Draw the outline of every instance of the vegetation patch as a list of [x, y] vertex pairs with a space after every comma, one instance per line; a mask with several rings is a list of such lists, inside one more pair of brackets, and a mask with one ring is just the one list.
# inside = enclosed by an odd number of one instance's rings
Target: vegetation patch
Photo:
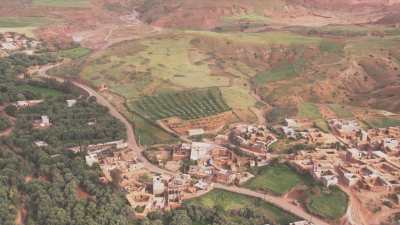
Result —
[[335, 104], [331, 104], [327, 106], [330, 108], [328, 109], [330, 109], [335, 113], [338, 118], [352, 118], [354, 116], [352, 112], [351, 112], [349, 108], [343, 105]]
[[318, 106], [316, 104], [308, 102], [303, 102], [305, 103], [300, 104], [298, 111], [298, 116], [302, 118], [306, 118], [311, 120], [314, 121], [314, 125], [318, 128], [325, 132], [329, 132], [329, 127], [327, 123], [323, 117]]
[[43, 17], [0, 17], [0, 27], [7, 28], [13, 28], [32, 27], [36, 27], [48, 24], [51, 21], [47, 18]]
[[89, 5], [89, 1], [87, 0], [33, 0], [32, 3], [35, 6], [43, 6], [60, 7], [88, 7]]
[[343, 53], [344, 43], [337, 41], [325, 39], [323, 39], [320, 43], [319, 47], [321, 52], [331, 53], [336, 54], [341, 54]]
[[5, 130], [11, 126], [11, 124], [9, 120], [3, 117], [0, 117], [0, 131], [4, 131]]
[[398, 119], [391, 118], [387, 117], [378, 117], [374, 118], [370, 118], [364, 121], [372, 128], [385, 128], [389, 127], [400, 126], [400, 120]]
[[53, 89], [43, 86], [38, 86], [29, 84], [25, 84], [23, 85], [19, 85], [15, 88], [18, 88], [18, 90], [24, 93], [26, 94], [24, 95], [36, 96], [39, 98], [57, 97], [62, 95], [64, 94], [60, 91], [55, 89]]
[[[221, 213], [227, 217], [228, 221], [234, 221], [240, 218], [232, 212], [244, 209], [249, 209], [257, 213], [265, 216], [271, 223], [278, 224], [288, 224], [297, 220], [295, 216], [279, 208], [260, 199], [234, 193], [222, 190], [212, 190], [212, 191], [198, 198], [190, 200], [186, 203], [190, 205], [199, 205], [206, 208], [211, 209], [219, 209]], [[253, 223], [256, 224], [265, 224], [266, 220], [264, 223]]]
[[270, 192], [281, 195], [286, 193], [294, 187], [302, 182], [302, 177], [295, 171], [291, 168], [285, 164], [272, 164], [274, 165], [266, 166], [262, 167], [257, 170], [254, 178], [248, 181], [244, 186], [251, 189], [256, 190], [260, 190]]
[[134, 102], [132, 109], [152, 120], [157, 120], [176, 116], [187, 120], [210, 116], [224, 112], [229, 111], [230, 107], [225, 102], [218, 88], [211, 88], [207, 89], [203, 89], [161, 94], [153, 96], [144, 97], [139, 100]]
[[86, 56], [91, 53], [91, 50], [87, 48], [79, 47], [74, 48], [65, 50], [62, 50], [57, 53], [58, 56], [63, 58], [78, 59], [83, 57]]
[[257, 101], [249, 92], [251, 91], [240, 87], [236, 87], [232, 86], [234, 87], [229, 87], [225, 88], [225, 87], [221, 88], [221, 91], [223, 98], [228, 105], [233, 108], [238, 109], [247, 109], [247, 108], [255, 106], [257, 102]]
[[140, 145], [148, 146], [156, 144], [160, 144], [175, 143], [178, 141], [178, 138], [168, 133], [161, 128], [149, 121], [136, 114], [132, 113], [131, 112], [128, 116], [129, 121], [133, 123], [134, 125], [134, 130], [137, 141]]
[[288, 62], [286, 62], [277, 67], [276, 67], [271, 70], [266, 71], [258, 74], [255, 76], [254, 80], [257, 85], [261, 85], [267, 83], [267, 82], [271, 82], [289, 79], [297, 76], [298, 72], [302, 69], [304, 65], [304, 61], [303, 60], [299, 60], [299, 62], [293, 64]]
[[338, 188], [334, 187], [329, 189], [321, 189], [313, 190], [314, 193], [310, 195], [310, 196], [307, 200], [306, 206], [309, 211], [314, 214], [320, 216], [324, 218], [333, 219], [333, 220], [338, 219], [344, 215], [347, 209], [348, 199], [347, 195]]

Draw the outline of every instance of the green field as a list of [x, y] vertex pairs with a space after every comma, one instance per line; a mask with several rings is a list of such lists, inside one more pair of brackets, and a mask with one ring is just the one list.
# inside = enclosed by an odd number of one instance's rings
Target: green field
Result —
[[336, 104], [331, 104], [327, 106], [330, 108], [328, 109], [330, 109], [335, 113], [338, 118], [350, 118], [354, 117], [353, 113], [351, 111], [348, 107], [342, 105]]
[[[246, 208], [252, 209], [278, 224], [286, 225], [299, 219], [294, 216], [295, 215], [290, 214], [279, 208], [273, 205], [256, 198], [246, 196], [222, 190], [212, 190], [212, 191], [202, 196], [188, 201], [187, 204], [194, 204], [202, 206], [210, 209], [215, 208], [220, 208], [224, 210], [224, 212]], [[235, 221], [236, 218], [228, 213], [227, 213], [230, 221]]]
[[318, 106], [316, 104], [308, 102], [303, 102], [299, 107], [298, 112], [298, 116], [302, 118], [310, 119], [310, 120], [314, 121], [315, 126], [325, 132], [329, 132], [329, 127], [327, 123], [324, 119], [320, 111]]
[[238, 109], [247, 109], [248, 107], [252, 107], [256, 105], [257, 101], [249, 92], [250, 91], [243, 88], [234, 86], [233, 87], [221, 88], [220, 87], [223, 98], [227, 104], [233, 108]]
[[140, 145], [144, 145], [148, 146], [150, 145], [159, 144], [176, 143], [179, 139], [175, 137], [163, 130], [159, 127], [147, 121], [141, 117], [137, 115], [133, 115], [127, 118], [134, 124], [134, 130], [137, 140]]
[[298, 61], [294, 62], [285, 62], [278, 66], [273, 68], [270, 70], [257, 74], [254, 78], [254, 83], [258, 85], [262, 85], [268, 82], [272, 82], [277, 81], [290, 79], [295, 77], [304, 70], [304, 66], [305, 62], [303, 59], [299, 59]]
[[125, 42], [119, 45], [116, 45], [102, 52], [84, 68], [81, 75], [95, 85], [105, 83], [116, 93], [129, 99], [136, 98], [145, 95], [151, 95], [161, 92], [166, 89], [180, 90], [221, 86], [226, 86], [230, 83], [228, 77], [211, 75], [210, 69], [207, 64], [202, 62], [207, 56], [191, 47], [192, 36], [188, 35], [177, 34], [138, 41]]
[[42, 98], [53, 97], [57, 97], [62, 95], [63, 93], [57, 90], [44, 87], [30, 85], [28, 84], [24, 85], [21, 85], [17, 86], [18, 90], [21, 92], [29, 92], [42, 97]]
[[83, 57], [86, 56], [91, 53], [91, 50], [87, 48], [80, 47], [76, 47], [78, 48], [74, 48], [60, 51], [56, 54], [60, 57], [74, 59], [78, 59]]
[[88, 1], [90, 0], [33, 0], [32, 3], [35, 6], [41, 6], [60, 7], [88, 7], [90, 2]]
[[288, 32], [276, 32], [254, 33], [230, 32], [221, 33], [205, 31], [185, 31], [185, 33], [192, 34], [201, 35], [206, 37], [210, 37], [223, 39], [229, 41], [238, 43], [255, 44], [259, 44], [270, 45], [274, 44], [289, 45], [314, 44], [318, 44], [321, 40], [321, 38], [304, 36]]
[[344, 215], [347, 209], [348, 202], [348, 198], [346, 194], [337, 188], [332, 188], [328, 190], [327, 189], [321, 190], [321, 192], [317, 194], [312, 194], [307, 200], [306, 206], [309, 211], [314, 214], [325, 218], [332, 219], [338, 219]]
[[302, 177], [290, 167], [284, 164], [276, 164], [271, 166], [267, 166], [259, 168], [255, 177], [247, 182], [244, 186], [251, 189], [256, 190], [260, 190], [270, 192], [281, 195], [286, 193], [294, 187], [302, 182]]
[[0, 33], [5, 32], [15, 32], [24, 34], [30, 37], [34, 37], [33, 30], [39, 27], [44, 26], [52, 22], [58, 22], [58, 20], [46, 18], [44, 17], [0, 17]]
[[385, 117], [378, 117], [374, 118], [370, 118], [364, 121], [372, 128], [384, 128], [396, 126], [400, 126], [400, 119], [397, 119]]
[[209, 116], [228, 111], [230, 110], [229, 106], [224, 101], [218, 88], [211, 88], [207, 89], [204, 89], [161, 94], [153, 96], [144, 97], [132, 104], [132, 109], [152, 120], [157, 120], [177, 116], [185, 120], [200, 118]]
[[48, 24], [51, 20], [48, 19], [43, 17], [0, 17], [0, 27], [5, 28], [14, 28], [31, 27], [35, 27]]

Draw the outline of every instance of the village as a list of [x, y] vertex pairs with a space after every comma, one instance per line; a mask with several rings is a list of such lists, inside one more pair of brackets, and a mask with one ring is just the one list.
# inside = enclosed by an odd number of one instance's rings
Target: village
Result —
[[[107, 144], [103, 146], [89, 146], [86, 158], [88, 165], [99, 164], [104, 173], [103, 182], [110, 182], [120, 176], [120, 185], [126, 193], [126, 197], [138, 216], [143, 218], [147, 213], [157, 210], [166, 210], [179, 207], [184, 200], [203, 195], [213, 189], [215, 184], [219, 184], [231, 186], [239, 186], [255, 176], [249, 172], [249, 168], [265, 166], [278, 159], [280, 154], [270, 153], [270, 148], [280, 137], [314, 147], [313, 149], [302, 149], [280, 158], [301, 173], [309, 174], [317, 181], [322, 183], [325, 187], [336, 186], [342, 187], [350, 194], [361, 200], [372, 211], [381, 204], [388, 205], [395, 210], [400, 208], [398, 191], [400, 187], [399, 178], [400, 163], [397, 158], [400, 148], [400, 127], [393, 127], [382, 129], [372, 129], [364, 131], [356, 121], [332, 119], [328, 122], [333, 133], [325, 133], [314, 127], [312, 123], [306, 120], [286, 119], [285, 124], [267, 128], [265, 125], [243, 124], [235, 124], [223, 133], [217, 135], [211, 140], [205, 138], [201, 141], [171, 145], [156, 146], [146, 150], [144, 154], [151, 163], [176, 175], [150, 173], [132, 150], [124, 148], [123, 142]], [[296, 224], [312, 224], [304, 221]], [[367, 193], [373, 197], [363, 198]]]
[[[226, 120], [232, 116], [230, 110], [213, 116], [186, 121], [175, 117], [162, 120], [161, 126], [181, 137], [180, 143], [148, 146], [140, 153], [129, 144], [129, 140], [117, 140], [84, 146], [72, 146], [64, 150], [77, 154], [84, 153], [86, 162], [89, 167], [99, 165], [103, 173], [99, 180], [104, 183], [113, 183], [122, 189], [137, 218], [145, 218], [148, 213], [160, 210], [164, 211], [181, 207], [184, 201], [204, 195], [219, 185], [230, 187], [240, 187], [257, 175], [251, 172], [256, 168], [265, 167], [277, 161], [289, 165], [301, 174], [308, 174], [316, 181], [327, 187], [338, 187], [349, 195], [350, 200], [355, 199], [367, 209], [366, 214], [376, 212], [383, 204], [395, 212], [400, 211], [400, 162], [398, 158], [400, 151], [400, 127], [365, 129], [354, 119], [331, 119], [327, 121], [330, 132], [324, 132], [311, 121], [306, 119], [286, 118], [284, 123], [271, 125], [261, 124], [235, 123], [225, 127]], [[20, 35], [7, 33], [0, 37], [1, 54], [7, 54], [12, 51], [33, 49], [38, 47], [40, 43]], [[52, 127], [52, 118], [47, 115], [40, 115], [31, 122], [33, 129], [43, 130]], [[281, 140], [301, 146], [286, 153], [272, 151], [273, 146]], [[17, 101], [13, 105], [18, 109], [32, 107], [42, 103], [43, 99]], [[33, 144], [39, 148], [46, 148], [49, 144], [41, 140], [36, 140]], [[313, 225], [312, 221], [302, 220], [290, 224], [297, 225]], [[69, 107], [74, 107], [78, 99], [69, 99], [64, 102]], [[148, 169], [147, 162], [160, 169], [160, 173]]]
[[7, 57], [11, 52], [20, 51], [28, 55], [30, 55], [34, 54], [35, 49], [39, 48], [41, 46], [41, 42], [36, 40], [32, 38], [30, 38], [22, 34], [11, 32], [6, 32], [4, 33], [0, 33], [0, 57]]

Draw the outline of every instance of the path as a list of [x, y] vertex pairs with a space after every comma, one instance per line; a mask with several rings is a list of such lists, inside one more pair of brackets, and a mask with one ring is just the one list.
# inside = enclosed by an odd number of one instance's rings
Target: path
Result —
[[341, 185], [338, 185], [339, 188], [349, 196], [349, 202], [348, 209], [346, 213], [347, 218], [350, 223], [356, 225], [367, 225], [366, 219], [364, 217], [362, 204], [353, 194], [351, 190]]
[[293, 214], [312, 222], [316, 225], [328, 225], [330, 224], [312, 215], [305, 211], [302, 207], [294, 205], [290, 200], [270, 195], [264, 194], [244, 188], [242, 188], [235, 186], [228, 186], [220, 184], [214, 184], [214, 187], [220, 189], [245, 195], [263, 199], [265, 201], [273, 204]]

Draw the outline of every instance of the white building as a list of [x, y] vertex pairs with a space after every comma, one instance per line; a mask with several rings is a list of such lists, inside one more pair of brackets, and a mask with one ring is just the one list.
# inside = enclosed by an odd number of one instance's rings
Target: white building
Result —
[[194, 160], [195, 161], [200, 160], [204, 160], [210, 157], [209, 153], [214, 146], [213, 144], [200, 142], [193, 142], [191, 146], [191, 149], [190, 160]]
[[335, 175], [325, 175], [320, 179], [322, 179], [322, 183], [327, 187], [333, 186], [338, 184], [338, 177]]
[[48, 145], [46, 142], [42, 141], [37, 141], [33, 143], [38, 147], [47, 147]]
[[347, 150], [347, 158], [351, 160], [352, 159], [358, 160], [362, 159], [363, 155], [363, 153], [359, 150], [355, 148], [350, 148], [348, 149]]
[[77, 100], [73, 99], [69, 99], [71, 100], [66, 100], [68, 108], [69, 107], [73, 107], [77, 102]]
[[400, 144], [398, 140], [391, 138], [385, 138], [383, 142], [383, 146], [385, 150], [393, 151], [397, 151], [400, 150]]
[[203, 135], [205, 133], [204, 129], [190, 129], [192, 130], [188, 130], [188, 135], [191, 136], [196, 136]]
[[42, 115], [41, 117], [41, 121], [40, 126], [43, 127], [49, 127], [51, 125], [49, 117], [46, 115]]
[[158, 195], [164, 193], [165, 189], [165, 185], [163, 181], [161, 176], [157, 176], [153, 177], [153, 193], [154, 195]]
[[359, 181], [359, 177], [358, 177], [355, 175], [351, 173], [344, 173], [343, 176], [344, 182], [345, 180], [346, 185], [350, 187], [355, 185]]
[[287, 127], [294, 128], [300, 128], [300, 125], [295, 119], [291, 119], [287, 118], [286, 117], [285, 122], [287, 126]]
[[91, 154], [87, 155], [85, 157], [86, 164], [89, 166], [92, 166], [93, 164], [98, 163], [98, 160], [96, 156]]

